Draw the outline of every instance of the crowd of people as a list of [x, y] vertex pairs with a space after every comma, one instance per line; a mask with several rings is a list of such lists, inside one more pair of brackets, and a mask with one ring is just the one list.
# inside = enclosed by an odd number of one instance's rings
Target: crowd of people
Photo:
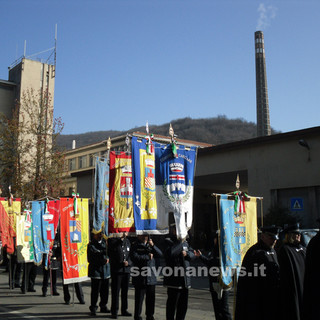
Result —
[[313, 320], [320, 319], [320, 312], [317, 302], [319, 299], [318, 287], [319, 281], [319, 269], [318, 269], [320, 237], [319, 233], [314, 237], [310, 241], [306, 249], [301, 244], [301, 231], [298, 223], [287, 227], [282, 231], [285, 235], [282, 245], [275, 250], [276, 243], [279, 239], [280, 228], [276, 226], [270, 226], [261, 228], [262, 233], [260, 240], [247, 251], [242, 263], [242, 268], [243, 274], [238, 279], [236, 298], [235, 320], [254, 320], [258, 319], [265, 320], [269, 319], [278, 320]]
[[[176, 225], [170, 225], [170, 237], [166, 239], [164, 248], [160, 249], [147, 234], [138, 235], [133, 241], [128, 239], [126, 231], [120, 237], [104, 238], [102, 232], [93, 232], [87, 250], [88, 264], [88, 276], [91, 280], [90, 315], [95, 317], [99, 308], [99, 313], [111, 313], [111, 318], [117, 319], [119, 314], [126, 317], [132, 317], [136, 320], [142, 320], [143, 306], [144, 300], [146, 320], [154, 320], [157, 278], [156, 271], [158, 258], [164, 259], [166, 267], [187, 270], [193, 260], [199, 258], [207, 268], [220, 267], [219, 250], [219, 231], [215, 232], [211, 242], [211, 251], [206, 255], [199, 250], [193, 250], [186, 239], [178, 239], [176, 235]], [[260, 240], [248, 250], [243, 260], [237, 284], [234, 289], [236, 294], [235, 320], [253, 320], [276, 319], [311, 320], [320, 319], [320, 313], [317, 303], [319, 297], [318, 286], [320, 280], [318, 275], [320, 234], [311, 239], [307, 248], [303, 247], [300, 242], [301, 235], [298, 223], [284, 229], [285, 237], [281, 246], [275, 250], [275, 245], [279, 237], [280, 228], [275, 226], [262, 227]], [[187, 272], [163, 274], [163, 284], [167, 289], [166, 320], [185, 320], [188, 307], [188, 299], [191, 277]], [[229, 320], [233, 318], [229, 309], [229, 299], [230, 287], [222, 287], [219, 275], [209, 273], [209, 286], [216, 320]], [[25, 263], [23, 268], [12, 260], [9, 283], [12, 288], [20, 288], [23, 294], [36, 291], [34, 286], [38, 268], [32, 263]], [[47, 296], [49, 281], [51, 294], [58, 296], [57, 285], [57, 268], [55, 262], [59, 261], [61, 269], [61, 251], [59, 237], [56, 237], [50, 257], [51, 271], [43, 267], [42, 296]], [[128, 309], [128, 292], [131, 277], [135, 300], [133, 314]], [[81, 283], [75, 283], [75, 290], [80, 304], [85, 304]], [[63, 285], [64, 302], [70, 305], [70, 295], [68, 285]], [[110, 280], [111, 282], [111, 303], [108, 309]], [[20, 273], [24, 273], [20, 284]]]

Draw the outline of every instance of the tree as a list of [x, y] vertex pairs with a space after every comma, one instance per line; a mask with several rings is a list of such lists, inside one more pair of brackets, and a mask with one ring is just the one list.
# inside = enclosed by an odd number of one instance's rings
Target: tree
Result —
[[10, 184], [13, 192], [16, 196], [20, 196], [27, 200], [37, 199], [45, 195], [46, 191], [50, 195], [54, 197], [58, 196], [60, 191], [61, 179], [64, 166], [64, 154], [58, 147], [56, 142], [59, 135], [63, 129], [63, 124], [60, 118], [53, 119], [53, 111], [52, 100], [48, 92], [42, 91], [36, 94], [32, 88], [23, 93], [21, 100], [17, 102], [11, 118], [7, 118], [3, 115], [0, 116], [0, 163], [1, 173], [0, 180], [3, 189], [7, 190]]

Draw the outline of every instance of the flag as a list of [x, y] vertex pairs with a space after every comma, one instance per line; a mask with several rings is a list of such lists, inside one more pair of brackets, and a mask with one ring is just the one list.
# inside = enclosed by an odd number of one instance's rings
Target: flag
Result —
[[163, 230], [164, 231], [168, 229], [168, 216], [169, 212], [173, 212], [176, 225], [177, 234], [178, 238], [184, 239], [192, 225], [193, 204], [194, 179], [196, 159], [196, 148], [194, 147], [188, 148], [180, 144], [176, 151], [176, 156], [173, 155], [171, 145], [165, 145], [155, 144], [155, 157], [156, 179], [156, 193], [158, 213], [157, 229]]
[[60, 210], [61, 214], [60, 219], [60, 231], [62, 255], [63, 275], [63, 283], [66, 284], [80, 282], [88, 280], [87, 246], [89, 241], [89, 226], [88, 203], [88, 199], [80, 198], [77, 199], [78, 214], [74, 209], [74, 202], [72, 198], [60, 198]]
[[12, 201], [9, 199], [4, 198], [0, 198], [0, 230], [1, 236], [2, 246], [6, 248], [8, 254], [13, 254], [15, 247], [14, 239], [16, 236], [16, 216], [21, 213], [21, 202], [20, 198], [17, 198]]
[[124, 152], [117, 152], [112, 151], [110, 154], [110, 196], [109, 219], [109, 234], [115, 234], [123, 232], [134, 232], [133, 201], [133, 193], [132, 170], [131, 155], [129, 155]]
[[95, 173], [95, 186], [94, 197], [95, 201], [94, 204], [93, 225], [93, 229], [97, 232], [102, 230], [105, 235], [108, 236], [108, 222], [109, 200], [109, 168], [107, 160], [108, 159], [100, 160], [98, 156], [96, 160]]
[[16, 233], [16, 241], [17, 259], [19, 263], [28, 262], [34, 262], [34, 254], [33, 237], [32, 218], [32, 214], [31, 210], [25, 209], [22, 214], [17, 216], [16, 226], [17, 224]]
[[256, 198], [252, 197], [247, 197], [243, 201], [244, 209], [240, 213], [235, 203], [238, 199], [228, 199], [228, 195], [221, 195], [219, 204], [220, 210], [220, 242], [222, 281], [227, 286], [231, 283], [232, 279], [231, 269], [235, 268], [240, 269], [243, 258], [248, 249], [257, 242], [257, 215]]
[[[47, 209], [52, 219], [48, 220], [50, 231], [47, 235], [47, 239], [50, 243], [49, 244], [49, 251], [52, 251], [54, 240], [56, 235], [60, 217], [60, 200], [50, 200], [46, 202], [47, 204]], [[49, 255], [47, 255], [47, 258], [45, 262], [45, 268], [48, 268], [49, 259]]]
[[232, 281], [232, 275], [231, 270], [235, 268], [239, 268], [241, 265], [241, 258], [240, 245], [239, 241], [244, 238], [240, 237], [241, 229], [238, 228], [234, 218], [235, 218], [234, 209], [234, 200], [228, 200], [228, 195], [222, 195], [219, 202], [220, 212], [220, 249], [221, 271], [222, 281], [225, 286], [229, 286]]
[[[60, 204], [59, 200], [52, 200], [48, 201], [32, 201], [32, 214], [33, 224], [34, 260], [35, 264], [40, 265], [42, 261], [43, 254], [48, 254], [52, 247], [56, 232], [59, 219], [60, 209]], [[47, 260], [45, 264], [47, 267]]]
[[132, 141], [132, 152], [133, 174], [133, 183], [134, 215], [135, 228], [137, 234], [142, 234], [146, 232], [150, 234], [159, 234], [163, 233], [163, 230], [157, 230], [157, 220], [158, 216], [157, 211], [155, 178], [155, 161], [154, 148], [150, 146], [150, 141], [146, 139], [139, 139], [133, 136]]

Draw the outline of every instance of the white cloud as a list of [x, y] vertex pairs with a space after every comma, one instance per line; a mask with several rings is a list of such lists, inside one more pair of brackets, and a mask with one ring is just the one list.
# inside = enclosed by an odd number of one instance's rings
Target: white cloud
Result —
[[266, 6], [264, 3], [260, 3], [260, 4], [257, 11], [258, 11], [259, 15], [257, 23], [257, 30], [261, 30], [265, 29], [269, 26], [270, 26], [272, 20], [275, 19], [277, 11], [277, 8], [274, 6], [270, 5]]

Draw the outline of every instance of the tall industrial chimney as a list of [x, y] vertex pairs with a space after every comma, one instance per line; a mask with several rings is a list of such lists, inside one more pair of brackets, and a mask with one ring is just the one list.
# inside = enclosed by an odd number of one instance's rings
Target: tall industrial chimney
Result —
[[256, 77], [256, 95], [257, 117], [257, 136], [264, 136], [271, 135], [270, 119], [269, 114], [268, 92], [267, 85], [266, 66], [265, 57], [264, 40], [264, 36], [262, 31], [255, 31], [255, 55]]

